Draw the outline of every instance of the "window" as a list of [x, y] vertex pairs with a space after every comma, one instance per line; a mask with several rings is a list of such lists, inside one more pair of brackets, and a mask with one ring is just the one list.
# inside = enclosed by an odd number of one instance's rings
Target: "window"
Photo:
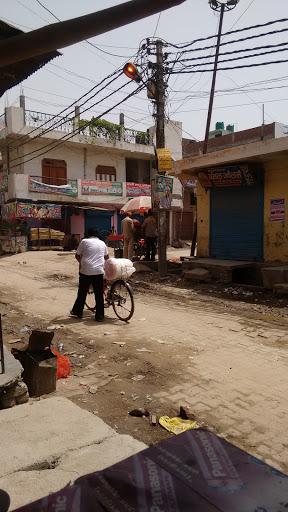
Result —
[[96, 180], [99, 181], [106, 181], [115, 182], [116, 180], [116, 171], [115, 167], [111, 166], [109, 166], [97, 165], [96, 170]]
[[42, 182], [51, 185], [55, 185], [59, 186], [67, 184], [67, 165], [64, 160], [48, 159], [42, 159]]

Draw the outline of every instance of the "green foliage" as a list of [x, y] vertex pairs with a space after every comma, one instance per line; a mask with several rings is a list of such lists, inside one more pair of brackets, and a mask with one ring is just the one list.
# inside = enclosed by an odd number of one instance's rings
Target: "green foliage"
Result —
[[[121, 140], [123, 134], [125, 134], [125, 130], [124, 126], [109, 122], [104, 119], [95, 119], [93, 116], [90, 121], [84, 119], [78, 120], [79, 132], [86, 136], [88, 142], [94, 143], [92, 138], [98, 137], [113, 141], [114, 143], [118, 140]], [[134, 130], [128, 130], [132, 133], [132, 137], [135, 137], [135, 143], [138, 144], [149, 145], [149, 135], [145, 132]], [[91, 138], [90, 140], [88, 137], [88, 133]], [[125, 135], [124, 136], [124, 140], [126, 140]]]
[[147, 145], [149, 144], [149, 134], [145, 132], [139, 131], [137, 131], [136, 134], [135, 138], [135, 142], [138, 144], [142, 144]]

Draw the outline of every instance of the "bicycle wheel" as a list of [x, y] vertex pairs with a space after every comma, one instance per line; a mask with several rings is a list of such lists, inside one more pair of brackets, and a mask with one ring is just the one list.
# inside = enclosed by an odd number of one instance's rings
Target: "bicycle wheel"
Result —
[[95, 297], [94, 292], [92, 287], [90, 287], [87, 294], [86, 298], [85, 305], [87, 308], [89, 310], [93, 312], [97, 309], [96, 308]]
[[111, 298], [113, 309], [117, 317], [121, 320], [126, 322], [132, 318], [134, 311], [134, 303], [133, 292], [130, 286], [122, 280], [118, 280], [113, 283], [111, 290]]

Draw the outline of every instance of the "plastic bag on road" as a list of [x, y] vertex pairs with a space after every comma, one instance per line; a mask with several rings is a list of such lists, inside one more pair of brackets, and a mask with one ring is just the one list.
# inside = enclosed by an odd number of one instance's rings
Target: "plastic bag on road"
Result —
[[71, 371], [70, 366], [70, 362], [69, 357], [61, 355], [57, 351], [52, 348], [51, 347], [51, 351], [56, 355], [58, 359], [57, 366], [57, 380], [68, 377], [70, 375]]
[[186, 430], [193, 429], [198, 427], [197, 423], [194, 421], [188, 420], [184, 420], [178, 417], [170, 418], [167, 416], [162, 416], [159, 420], [159, 424], [169, 432], [174, 434], [176, 435], [185, 432]]

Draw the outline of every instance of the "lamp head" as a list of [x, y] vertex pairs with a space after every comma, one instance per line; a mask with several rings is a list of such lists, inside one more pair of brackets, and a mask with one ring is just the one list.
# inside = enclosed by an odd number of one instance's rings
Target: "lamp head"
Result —
[[141, 75], [134, 64], [130, 62], [127, 62], [123, 68], [123, 70], [124, 74], [131, 79], [137, 82], [140, 82], [142, 78], [141, 79]]

